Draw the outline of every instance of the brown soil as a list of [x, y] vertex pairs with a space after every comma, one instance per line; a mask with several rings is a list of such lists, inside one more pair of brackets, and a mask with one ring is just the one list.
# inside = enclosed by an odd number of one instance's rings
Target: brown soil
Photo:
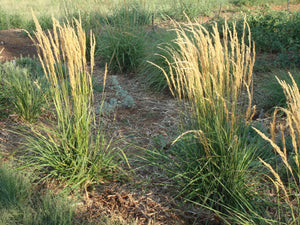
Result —
[[0, 33], [0, 50], [3, 49], [1, 54], [0, 55], [0, 61], [3, 61], [12, 60], [17, 57], [20, 57], [20, 55], [25, 56], [23, 57], [29, 56], [31, 57], [36, 56], [36, 49], [33, 43], [24, 30], [20, 29], [13, 29], [9, 30], [1, 30]]

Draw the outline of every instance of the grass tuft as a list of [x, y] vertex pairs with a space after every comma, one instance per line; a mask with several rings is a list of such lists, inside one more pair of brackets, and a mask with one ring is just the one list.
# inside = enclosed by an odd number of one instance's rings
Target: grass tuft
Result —
[[23, 119], [29, 122], [35, 121], [39, 118], [43, 111], [46, 104], [47, 92], [47, 88], [44, 77], [31, 72], [28, 68], [22, 68], [16, 65], [17, 64], [12, 62], [8, 62], [3, 64], [1, 70], [1, 75], [3, 83], [4, 93], [3, 93], [10, 101], [14, 106], [13, 110]]
[[99, 49], [98, 54], [104, 57], [105, 62], [107, 63], [110, 70], [119, 72], [124, 73], [136, 72], [136, 70], [141, 63], [144, 57], [145, 51], [145, 45], [144, 43], [145, 33], [140, 31], [135, 28], [132, 28], [128, 26], [123, 27], [107, 27], [104, 32], [103, 36], [101, 37], [101, 41]]
[[187, 102], [183, 112], [181, 123], [182, 134], [174, 141], [171, 148], [167, 151], [150, 152], [150, 160], [154, 165], [158, 166], [168, 175], [180, 189], [180, 193], [187, 201], [191, 201], [222, 215], [232, 215], [235, 222], [242, 222], [254, 223], [260, 221], [261, 217], [259, 209], [260, 205], [256, 201], [255, 186], [249, 185], [254, 178], [250, 172], [251, 166], [257, 155], [257, 147], [255, 143], [250, 142], [249, 136], [250, 132], [250, 124], [253, 116], [252, 99], [252, 72], [254, 64], [255, 54], [250, 35], [246, 38], [250, 41], [245, 43], [245, 31], [249, 28], [245, 22], [243, 35], [239, 37], [234, 23], [231, 30], [226, 22], [222, 29], [223, 36], [221, 40], [217, 25], [213, 25], [213, 32], [209, 33], [200, 23], [189, 23], [185, 25], [176, 24], [177, 37], [174, 42], [178, 47], [178, 51], [168, 48], [169, 53], [172, 57], [171, 61], [163, 57], [170, 68], [166, 71], [161, 68], [167, 80], [171, 93], [181, 101]]
[[7, 163], [0, 164], [0, 224], [22, 224], [26, 225], [51, 224], [73, 224], [72, 221], [74, 213], [74, 209], [71, 205], [70, 200], [61, 195], [54, 195], [49, 192], [44, 193], [37, 191], [38, 189], [33, 181], [35, 177], [34, 175], [28, 172], [22, 172], [12, 169], [11, 165]]
[[104, 133], [95, 121], [95, 112], [93, 106], [93, 88], [92, 77], [94, 62], [95, 39], [92, 33], [90, 35], [91, 40], [90, 57], [90, 66], [87, 65], [86, 56], [86, 36], [81, 25], [81, 21], [75, 19], [70, 23], [60, 25], [58, 21], [53, 18], [53, 33], [43, 31], [37, 19], [34, 17], [36, 27], [35, 38], [32, 38], [38, 47], [39, 53], [39, 58], [50, 87], [51, 101], [55, 109], [54, 114], [55, 114], [56, 122], [49, 125], [33, 126], [30, 127], [32, 134], [27, 137], [28, 144], [27, 146], [28, 152], [27, 156], [36, 167], [41, 171], [47, 175], [43, 178], [55, 177], [62, 181], [62, 185], [65, 184], [72, 189], [80, 187], [86, 187], [94, 183], [112, 178], [120, 169], [117, 164], [116, 159], [116, 150], [112, 146], [112, 140], [108, 141], [105, 140]]

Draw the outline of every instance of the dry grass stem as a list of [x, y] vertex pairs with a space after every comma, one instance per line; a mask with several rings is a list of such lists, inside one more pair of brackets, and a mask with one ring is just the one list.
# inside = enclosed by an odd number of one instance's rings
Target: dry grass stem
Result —
[[[289, 75], [292, 81], [291, 85], [284, 81], [276, 78], [283, 89], [285, 95], [287, 100], [287, 108], [277, 108], [274, 113], [273, 118], [271, 125], [271, 139], [261, 132], [254, 128], [262, 138], [266, 140], [271, 144], [275, 151], [275, 153], [279, 155], [284, 165], [287, 170], [288, 183], [283, 183], [281, 178], [278, 172], [269, 164], [262, 160], [260, 160], [272, 173], [276, 180], [274, 183], [276, 187], [281, 189], [284, 193], [283, 199], [287, 204], [290, 210], [291, 218], [289, 223], [294, 224], [299, 223], [299, 195], [300, 191], [299, 180], [300, 176], [299, 171], [300, 171], [299, 156], [300, 130], [300, 96], [299, 89], [294, 79], [290, 73]], [[293, 152], [288, 152], [286, 143], [287, 139], [286, 139], [284, 130], [282, 125], [279, 126], [281, 135], [281, 140], [283, 144], [282, 150], [275, 142], [275, 135], [276, 127], [275, 125], [277, 112], [280, 110], [286, 114], [286, 118], [289, 134], [291, 137]], [[296, 201], [291, 201], [291, 198], [296, 198]], [[293, 155], [292, 161], [290, 156]]]

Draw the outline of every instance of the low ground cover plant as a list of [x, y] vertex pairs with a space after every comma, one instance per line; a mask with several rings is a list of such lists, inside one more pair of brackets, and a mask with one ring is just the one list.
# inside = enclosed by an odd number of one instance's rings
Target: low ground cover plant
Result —
[[22, 66], [21, 67], [15, 62], [7, 62], [1, 66], [1, 78], [3, 91], [2, 95], [7, 97], [6, 98], [13, 106], [12, 111], [17, 113], [21, 118], [29, 122], [33, 122], [37, 120], [45, 109], [48, 92], [47, 91], [48, 87], [45, 83], [45, 76], [38, 71], [34, 71], [34, 69], [26, 68]]
[[75, 211], [74, 207], [72, 206], [71, 201], [62, 195], [56, 195], [44, 190], [39, 191], [38, 185], [34, 184], [36, 176], [31, 172], [21, 172], [12, 168], [12, 164], [1, 162], [0, 167], [0, 224], [22, 224], [26, 225], [51, 224], [73, 224], [72, 221]]

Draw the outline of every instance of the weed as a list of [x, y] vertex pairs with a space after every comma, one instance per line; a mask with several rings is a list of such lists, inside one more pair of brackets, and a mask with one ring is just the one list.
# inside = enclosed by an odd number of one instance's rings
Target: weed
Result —
[[128, 92], [122, 88], [117, 79], [116, 76], [112, 76], [112, 85], [111, 89], [115, 91], [116, 95], [117, 98], [111, 98], [108, 103], [108, 101], [104, 101], [102, 105], [100, 107], [99, 112], [100, 112], [107, 115], [112, 114], [116, 111], [115, 110], [119, 105], [120, 102], [122, 107], [131, 108], [134, 106], [134, 100], [132, 96], [128, 94]]
[[129, 95], [127, 91], [122, 88], [117, 79], [116, 76], [113, 76], [112, 78], [112, 82], [113, 86], [112, 88], [116, 91], [116, 95], [119, 97], [121, 102], [124, 107], [131, 108], [134, 106], [134, 102], [133, 97]]

